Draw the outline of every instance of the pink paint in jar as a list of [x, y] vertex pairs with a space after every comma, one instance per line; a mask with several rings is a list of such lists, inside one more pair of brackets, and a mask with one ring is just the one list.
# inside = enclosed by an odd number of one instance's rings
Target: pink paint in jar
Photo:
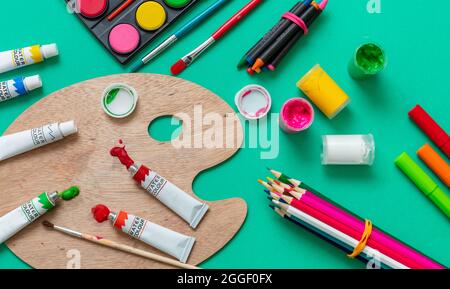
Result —
[[314, 120], [314, 110], [310, 102], [303, 98], [292, 98], [285, 102], [281, 110], [279, 118], [279, 122], [281, 129], [287, 133], [293, 134], [308, 129], [312, 124]]

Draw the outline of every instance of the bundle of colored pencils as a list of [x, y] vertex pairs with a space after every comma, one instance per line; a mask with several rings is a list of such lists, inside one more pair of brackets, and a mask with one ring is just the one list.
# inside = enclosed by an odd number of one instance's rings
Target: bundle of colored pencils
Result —
[[316, 1], [308, 0], [302, 0], [295, 5], [289, 12], [285, 13], [276, 25], [268, 32], [243, 56], [238, 65], [238, 69], [246, 67], [249, 74], [260, 73], [264, 67], [274, 72], [283, 59], [294, 46], [301, 37], [308, 34], [309, 27], [327, 6], [328, 0], [322, 0], [319, 5]]
[[366, 263], [373, 268], [400, 269], [446, 269], [442, 265], [402, 242], [376, 227], [368, 220], [365, 220], [336, 204], [312, 188], [300, 181], [289, 177], [277, 171], [269, 169], [276, 179], [268, 178], [267, 182], [259, 180], [259, 183], [263, 185], [271, 201], [270, 207], [282, 217], [310, 231], [345, 251], [349, 257], [356, 258]]

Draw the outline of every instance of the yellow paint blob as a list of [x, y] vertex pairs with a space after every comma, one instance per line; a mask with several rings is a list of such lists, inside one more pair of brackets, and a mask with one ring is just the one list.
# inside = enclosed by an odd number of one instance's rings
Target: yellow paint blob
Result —
[[139, 6], [136, 12], [136, 20], [139, 26], [144, 30], [151, 31], [159, 29], [166, 21], [167, 15], [164, 7], [160, 4], [154, 1], [147, 1]]
[[302, 90], [304, 94], [308, 96], [315, 105], [330, 119], [334, 118], [350, 101], [349, 97], [327, 73], [318, 65], [316, 65], [302, 78], [297, 83], [298, 88]]

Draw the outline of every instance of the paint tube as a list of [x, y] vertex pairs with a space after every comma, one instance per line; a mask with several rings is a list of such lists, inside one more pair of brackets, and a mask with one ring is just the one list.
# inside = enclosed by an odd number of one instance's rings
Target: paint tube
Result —
[[110, 211], [105, 205], [97, 205], [92, 211], [96, 220], [102, 222], [108, 219], [112, 222], [114, 227], [131, 236], [155, 248], [176, 258], [181, 262], [186, 263], [195, 242], [195, 238], [171, 230], [151, 222], [140, 217], [135, 216], [121, 210], [118, 214]]
[[16, 78], [6, 81], [0, 82], [0, 102], [4, 101], [20, 96], [28, 94], [29, 92], [38, 88], [42, 87], [42, 83], [41, 79], [39, 75], [35, 75], [30, 77], [20, 77]]
[[156, 198], [190, 224], [191, 227], [195, 229], [206, 213], [209, 207], [208, 205], [197, 200], [155, 172], [143, 165], [139, 167], [137, 165], [133, 164], [129, 169], [133, 176], [133, 177], [145, 190]]
[[54, 142], [77, 132], [77, 128], [74, 121], [63, 122], [65, 123], [54, 123], [45, 125], [41, 127], [31, 129], [13, 134], [0, 137], [0, 161], [4, 160], [9, 158]]
[[0, 52], [0, 73], [10, 71], [15, 69], [44, 61], [44, 60], [58, 55], [58, 49], [56, 44], [50, 44], [46, 45], [35, 45], [23, 48], [11, 50], [10, 51]]
[[13, 236], [50, 210], [56, 206], [56, 202], [60, 199], [66, 200], [70, 200], [76, 197], [79, 193], [79, 189], [76, 187], [72, 187], [60, 193], [56, 192], [48, 193], [44, 192], [37, 197], [23, 204], [0, 218], [0, 244], [1, 244]]
[[[137, 166], [124, 147], [117, 146], [111, 149], [110, 154], [115, 157], [117, 157], [132, 175], [134, 180], [140, 184], [144, 189], [156, 198], [190, 224], [191, 227], [195, 229], [206, 213], [209, 207], [206, 203], [202, 203], [170, 182], [147, 167], [143, 165]], [[119, 144], [123, 144], [121, 140]]]

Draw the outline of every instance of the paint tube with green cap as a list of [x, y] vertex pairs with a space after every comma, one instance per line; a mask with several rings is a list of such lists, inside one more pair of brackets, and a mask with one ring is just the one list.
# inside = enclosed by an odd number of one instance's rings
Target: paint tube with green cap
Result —
[[407, 153], [402, 153], [395, 161], [395, 163], [427, 197], [431, 199], [431, 200], [437, 207], [441, 209], [448, 218], [450, 218], [450, 199], [427, 174], [421, 169], [417, 163], [415, 163]]
[[68, 201], [78, 196], [80, 190], [76, 187], [72, 187], [62, 192], [54, 192], [50, 193], [44, 192], [37, 197], [23, 204], [0, 218], [0, 244], [4, 242], [32, 223], [41, 216], [56, 206], [56, 202], [60, 199]]

